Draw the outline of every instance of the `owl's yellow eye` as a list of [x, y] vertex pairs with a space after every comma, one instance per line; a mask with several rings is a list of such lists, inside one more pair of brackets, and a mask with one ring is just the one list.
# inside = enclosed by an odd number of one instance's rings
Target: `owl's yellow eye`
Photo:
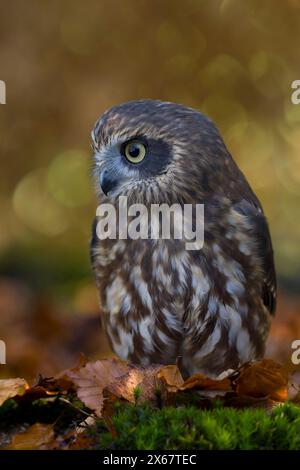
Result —
[[141, 142], [137, 140], [133, 140], [131, 141], [126, 143], [124, 148], [124, 152], [126, 159], [131, 163], [135, 163], [133, 164], [140, 163], [145, 157], [146, 153], [146, 149], [145, 145]]

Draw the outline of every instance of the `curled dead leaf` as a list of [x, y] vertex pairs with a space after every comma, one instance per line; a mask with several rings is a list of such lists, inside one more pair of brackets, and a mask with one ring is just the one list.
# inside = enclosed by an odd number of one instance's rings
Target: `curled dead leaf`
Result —
[[246, 364], [240, 369], [240, 373], [235, 382], [236, 391], [239, 395], [243, 395], [255, 397], [268, 397], [272, 400], [279, 401], [285, 401], [288, 397], [288, 374], [285, 368], [281, 365], [270, 359], [264, 359], [255, 363]]
[[0, 380], [0, 406], [7, 400], [15, 397], [24, 395], [24, 394], [29, 387], [29, 386], [25, 380], [21, 378], [15, 378], [11, 379], [6, 379]]
[[192, 389], [196, 389], [206, 391], [226, 392], [230, 392], [234, 389], [232, 389], [231, 381], [227, 378], [222, 379], [220, 380], [216, 379], [212, 379], [200, 373], [197, 373], [185, 381], [180, 388], [180, 390], [184, 391]]
[[184, 383], [184, 381], [180, 372], [177, 366], [178, 365], [166, 365], [168, 366], [161, 367], [158, 373], [157, 374], [157, 379], [163, 381], [166, 388], [169, 393], [173, 393], [177, 392]]
[[158, 379], [162, 381], [164, 385], [164, 387], [168, 394], [175, 394], [178, 392], [184, 392], [190, 390], [201, 390], [201, 394], [206, 396], [212, 397], [216, 395], [221, 396], [228, 392], [232, 392], [232, 388], [231, 381], [227, 378], [219, 380], [215, 380], [208, 377], [203, 374], [199, 373], [196, 374], [184, 381], [178, 368], [174, 365], [170, 365], [162, 368], [157, 375]]
[[159, 406], [168, 406], [173, 404], [177, 394], [180, 387], [184, 382], [184, 381], [177, 365], [169, 365], [161, 367], [157, 374], [158, 388], [159, 393], [157, 396], [159, 402]]

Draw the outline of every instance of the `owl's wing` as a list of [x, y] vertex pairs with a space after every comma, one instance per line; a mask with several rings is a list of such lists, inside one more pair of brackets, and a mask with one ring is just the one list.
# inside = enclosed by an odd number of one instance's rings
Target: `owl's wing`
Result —
[[234, 209], [238, 212], [247, 217], [249, 221], [257, 244], [259, 257], [260, 257], [263, 270], [265, 275], [261, 293], [264, 304], [267, 307], [271, 314], [275, 314], [276, 304], [276, 293], [277, 287], [272, 244], [267, 221], [257, 200], [253, 201], [243, 199], [234, 205]]

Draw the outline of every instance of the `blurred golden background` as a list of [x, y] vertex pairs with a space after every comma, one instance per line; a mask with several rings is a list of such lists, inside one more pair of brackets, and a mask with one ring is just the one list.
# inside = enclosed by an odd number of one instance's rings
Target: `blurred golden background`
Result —
[[0, 79], [7, 83], [7, 104], [0, 106], [0, 336], [7, 343], [7, 366], [0, 366], [0, 376], [15, 374], [33, 379], [38, 372], [50, 375], [72, 364], [80, 350], [94, 358], [108, 352], [107, 344], [101, 332], [96, 292], [90, 267], [88, 248], [91, 222], [96, 205], [89, 173], [91, 165], [90, 132], [96, 119], [109, 106], [132, 99], [153, 98], [177, 102], [198, 108], [213, 118], [221, 131], [226, 144], [261, 200], [270, 223], [280, 287], [279, 309], [268, 348], [268, 355], [288, 361], [291, 341], [300, 338], [299, 300], [297, 294], [300, 284], [300, 107], [291, 103], [291, 82], [300, 78], [299, 30], [300, 1], [218, 0], [122, 0], [69, 0], [46, 2], [16, 0], [0, 4]]

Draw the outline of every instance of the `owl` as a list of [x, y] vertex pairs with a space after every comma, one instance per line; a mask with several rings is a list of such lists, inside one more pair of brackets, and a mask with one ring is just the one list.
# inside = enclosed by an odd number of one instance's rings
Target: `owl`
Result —
[[153, 363], [178, 364], [184, 376], [200, 372], [215, 378], [228, 369], [235, 369], [246, 362], [263, 356], [271, 318], [275, 311], [276, 297], [276, 281], [272, 246], [267, 222], [259, 201], [227, 149], [217, 128], [209, 118], [194, 109], [173, 103], [154, 100], [139, 100], [118, 105], [105, 112], [96, 123], [92, 132], [94, 155], [94, 174], [97, 192], [101, 204], [110, 204], [119, 214], [121, 197], [126, 198], [128, 204], [142, 204], [149, 209], [154, 204], [204, 205], [203, 242], [201, 249], [186, 250], [185, 239], [172, 237], [165, 239], [119, 237], [103, 239], [97, 235], [97, 216], [94, 222], [91, 246], [91, 260], [99, 294], [105, 330], [113, 350], [120, 358], [147, 366]]

